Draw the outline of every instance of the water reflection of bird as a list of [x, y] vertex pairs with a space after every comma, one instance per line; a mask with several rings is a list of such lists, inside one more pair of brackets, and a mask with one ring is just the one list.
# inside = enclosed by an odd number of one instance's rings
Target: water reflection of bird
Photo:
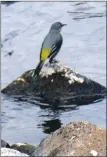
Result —
[[41, 117], [42, 120], [38, 125], [39, 128], [42, 128], [43, 132], [47, 134], [49, 134], [55, 131], [60, 128], [63, 124], [61, 121], [60, 116], [62, 114], [66, 112], [74, 110], [78, 110], [79, 109], [78, 106], [75, 105], [75, 108], [73, 105], [59, 106], [56, 107], [52, 105], [51, 107], [51, 105], [47, 106], [45, 104], [41, 104], [40, 107], [42, 112], [40, 113], [43, 113], [38, 116]]
[[63, 26], [67, 25], [65, 24], [63, 24], [59, 22], [54, 22], [56, 23], [53, 23], [51, 27], [49, 32], [45, 38], [42, 44], [40, 55], [40, 61], [36, 68], [34, 73], [33, 76], [37, 76], [36, 75], [38, 76], [43, 65], [47, 58], [49, 58], [49, 62], [51, 63], [52, 62], [54, 57], [56, 56], [60, 49], [62, 44], [63, 40], [62, 36], [60, 32]]
[[45, 122], [40, 125], [43, 127], [43, 132], [47, 134], [49, 134], [55, 131], [60, 128], [62, 124], [60, 120], [61, 119], [55, 119], [51, 120], [43, 121]]

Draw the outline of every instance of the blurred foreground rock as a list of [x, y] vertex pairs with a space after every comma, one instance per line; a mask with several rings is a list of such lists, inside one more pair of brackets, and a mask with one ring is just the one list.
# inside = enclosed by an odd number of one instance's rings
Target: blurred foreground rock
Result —
[[35, 151], [37, 147], [26, 143], [17, 143], [15, 144], [14, 144], [10, 147], [13, 149], [20, 151], [22, 153], [24, 153], [30, 155]]
[[106, 154], [106, 132], [105, 130], [90, 123], [86, 122], [74, 122], [62, 127], [50, 135], [47, 136], [40, 144], [36, 150], [32, 155], [33, 156], [105, 156]]
[[3, 140], [1, 140], [1, 147], [7, 148], [11, 148], [10, 147], [9, 143]]
[[19, 151], [8, 148], [1, 148], [1, 156], [29, 156], [27, 154], [19, 152]]
[[[45, 65], [42, 70], [39, 77], [34, 79], [32, 76], [34, 72], [34, 69], [26, 72], [21, 76], [19, 77], [2, 90], [1, 92], [8, 95], [8, 96], [24, 98], [25, 96], [29, 97], [34, 96], [35, 100], [38, 96], [41, 102], [46, 103], [58, 105], [67, 104], [78, 104], [78, 105], [91, 103], [101, 99], [105, 98], [107, 91], [107, 89], [103, 86], [96, 82], [86, 77], [81, 75], [78, 73], [59, 63], [54, 63], [50, 65], [49, 64]], [[32, 81], [32, 85], [31, 87], [31, 83]]]
[[[28, 156], [26, 155], [33, 156], [106, 156], [106, 131], [102, 128], [96, 126], [96, 125], [86, 122], [73, 122], [69, 124], [66, 124], [68, 125], [62, 127], [49, 135], [43, 140], [41, 142], [39, 146], [35, 146], [25, 143], [17, 143], [10, 146], [9, 143], [8, 143], [3, 140], [1, 140], [1, 155], [4, 156]], [[7, 146], [11, 147], [9, 148], [3, 148]]]
[[[34, 153], [35, 149], [36, 151], [37, 146], [35, 146], [25, 143], [18, 143], [11, 145], [7, 142], [3, 140], [1, 140], [1, 148], [2, 156], [23, 156], [32, 155], [30, 154]], [[7, 149], [4, 149], [5, 148]]]

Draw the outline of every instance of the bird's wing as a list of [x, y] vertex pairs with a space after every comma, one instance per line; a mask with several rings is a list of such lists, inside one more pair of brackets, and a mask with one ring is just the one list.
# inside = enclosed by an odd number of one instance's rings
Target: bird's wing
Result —
[[44, 46], [45, 43], [46, 45], [46, 42], [48, 38], [48, 36], [46, 36], [42, 44], [40, 56], [40, 60], [43, 60], [44, 61], [48, 58], [54, 54], [57, 54], [59, 51], [61, 47], [63, 40], [62, 35], [61, 37], [61, 33], [60, 35], [56, 36], [55, 40], [53, 40], [53, 45], [51, 47], [45, 46], [47, 45]]
[[50, 53], [49, 57], [54, 54], [59, 52], [60, 49], [62, 44], [63, 40], [62, 36], [60, 36], [60, 39], [56, 40], [56, 41], [52, 47], [51, 53]]

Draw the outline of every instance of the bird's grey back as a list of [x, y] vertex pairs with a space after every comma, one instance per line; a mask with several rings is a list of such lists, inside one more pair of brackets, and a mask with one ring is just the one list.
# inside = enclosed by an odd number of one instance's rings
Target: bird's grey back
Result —
[[52, 48], [52, 46], [54, 46], [56, 44], [61, 42], [62, 44], [63, 39], [61, 33], [56, 31], [50, 31], [45, 38], [42, 45], [42, 48]]

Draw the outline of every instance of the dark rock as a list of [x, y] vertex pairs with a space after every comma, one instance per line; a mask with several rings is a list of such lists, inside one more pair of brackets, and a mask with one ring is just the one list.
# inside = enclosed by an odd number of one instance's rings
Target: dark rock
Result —
[[40, 102], [51, 104], [54, 105], [71, 104], [75, 104], [79, 105], [93, 103], [93, 102], [101, 100], [106, 97], [107, 89], [103, 86], [96, 82], [78, 73], [71, 70], [67, 67], [58, 63], [52, 63], [54, 64], [44, 66], [38, 78], [32, 78], [32, 74], [34, 73], [34, 69], [26, 72], [21, 76], [11, 83], [1, 91], [3, 93], [13, 97], [17, 98], [21, 100], [25, 98], [27, 95], [27, 98], [32, 96], [36, 101], [38, 97]]
[[14, 144], [10, 147], [13, 149], [20, 151], [22, 153], [26, 153], [24, 154], [30, 155], [35, 151], [37, 147], [26, 143], [18, 143]]
[[103, 154], [106, 154], [106, 132], [105, 130], [90, 123], [86, 122], [73, 122], [63, 127], [62, 127], [50, 135], [47, 136], [40, 144], [36, 150], [32, 155], [33, 156], [87, 156], [91, 155], [92, 156], [97, 154], [99, 156]]
[[10, 147], [9, 143], [5, 142], [7, 141], [1, 140], [1, 147], [10, 148]]

